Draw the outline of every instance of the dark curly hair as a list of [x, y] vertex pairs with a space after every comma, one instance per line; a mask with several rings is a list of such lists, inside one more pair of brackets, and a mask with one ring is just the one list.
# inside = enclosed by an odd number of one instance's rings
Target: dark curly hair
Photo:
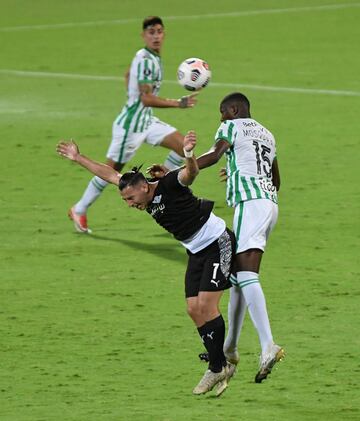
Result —
[[221, 105], [224, 106], [228, 106], [234, 104], [236, 104], [246, 109], [250, 112], [250, 103], [247, 97], [243, 94], [238, 92], [235, 92], [228, 95], [221, 101]]

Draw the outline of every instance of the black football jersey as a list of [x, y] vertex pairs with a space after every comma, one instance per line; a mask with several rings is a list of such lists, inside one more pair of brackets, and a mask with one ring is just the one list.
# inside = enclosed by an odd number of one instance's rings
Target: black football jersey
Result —
[[173, 235], [178, 241], [183, 241], [189, 238], [194, 234], [205, 224], [209, 217], [214, 206], [214, 202], [195, 197], [190, 189], [181, 185], [178, 180], [178, 174], [180, 169], [167, 173], [163, 178], [159, 180], [151, 203], [147, 206], [146, 211], [154, 218], [156, 222]]

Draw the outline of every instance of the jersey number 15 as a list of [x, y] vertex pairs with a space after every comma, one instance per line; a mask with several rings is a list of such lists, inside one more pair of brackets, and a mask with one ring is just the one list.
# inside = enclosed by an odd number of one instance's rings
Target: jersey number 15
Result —
[[[253, 140], [253, 143], [255, 150], [257, 166], [257, 173], [258, 175], [262, 175], [262, 171], [264, 172], [266, 176], [270, 178], [272, 176], [271, 169], [271, 163], [269, 157], [266, 155], [271, 152], [270, 148], [264, 145], [259, 145], [258, 141]], [[260, 147], [261, 149], [261, 154], [260, 151]]]

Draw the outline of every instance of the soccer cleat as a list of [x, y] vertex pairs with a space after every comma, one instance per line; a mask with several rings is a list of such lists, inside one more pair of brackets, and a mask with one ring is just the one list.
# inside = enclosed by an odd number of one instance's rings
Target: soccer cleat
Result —
[[235, 375], [236, 371], [236, 365], [229, 362], [227, 362], [226, 371], [226, 375], [225, 379], [220, 382], [216, 385], [216, 395], [217, 397], [221, 395], [226, 389], [228, 386], [228, 384], [232, 377]]
[[68, 211], [68, 215], [70, 219], [74, 222], [75, 230], [81, 233], [89, 233], [89, 235], [92, 231], [88, 228], [86, 214], [82, 215], [77, 214], [75, 211], [74, 207], [73, 207]]
[[206, 371], [202, 378], [198, 384], [193, 390], [193, 394], [197, 395], [204, 394], [212, 390], [216, 384], [217, 384], [222, 381], [226, 378], [227, 372], [226, 367], [223, 367], [222, 371], [218, 373], [216, 373], [208, 369]]
[[267, 378], [267, 376], [271, 373], [272, 369], [276, 363], [283, 359], [285, 355], [285, 352], [283, 348], [275, 344], [271, 343], [268, 347], [266, 351], [260, 358], [260, 368], [258, 372], [255, 377], [255, 382], [260, 383]]
[[209, 362], [209, 356], [208, 352], [203, 352], [205, 353], [201, 353], [197, 356], [199, 356], [200, 361]]
[[239, 354], [237, 350], [236, 350], [232, 352], [224, 352], [225, 356], [227, 361], [233, 365], [238, 365], [239, 361]]

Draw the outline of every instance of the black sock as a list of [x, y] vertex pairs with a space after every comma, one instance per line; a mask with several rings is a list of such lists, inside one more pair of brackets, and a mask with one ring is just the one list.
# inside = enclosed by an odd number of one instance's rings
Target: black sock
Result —
[[202, 326], [197, 329], [209, 354], [209, 369], [214, 372], [220, 372], [226, 364], [226, 360], [225, 356], [223, 352], [223, 348], [225, 335], [225, 323], [221, 314], [213, 320], [207, 322]]

